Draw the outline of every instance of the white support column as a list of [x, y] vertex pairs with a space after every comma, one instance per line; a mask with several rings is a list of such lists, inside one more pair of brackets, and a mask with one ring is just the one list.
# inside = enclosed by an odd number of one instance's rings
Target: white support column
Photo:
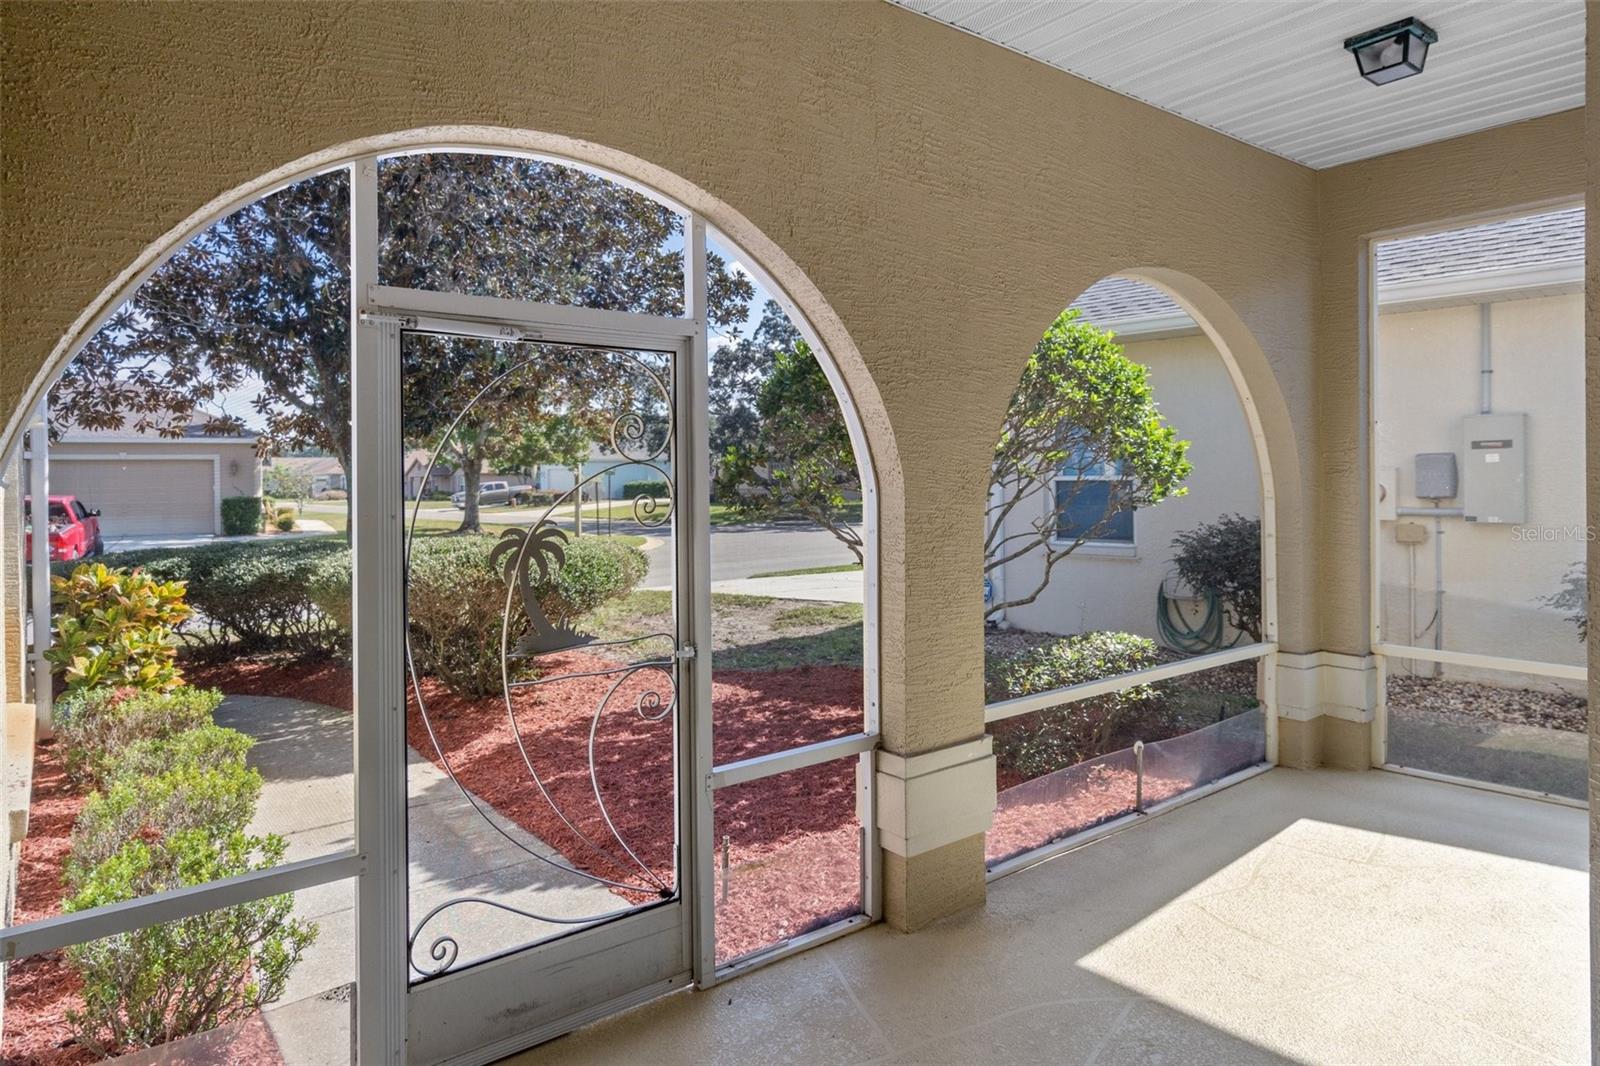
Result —
[[369, 285], [376, 283], [378, 250], [377, 163], [370, 158], [352, 164], [352, 465], [353, 623], [356, 791], [354, 841], [366, 866], [357, 880], [356, 937], [357, 975], [355, 1045], [360, 1066], [403, 1063], [405, 1045], [407, 890], [403, 555], [401, 484], [400, 338], [398, 323], [362, 324], [361, 311]]
[[31, 653], [34, 698], [40, 739], [52, 735], [52, 690], [50, 665], [44, 656], [51, 644], [51, 603], [49, 541], [48, 395], [40, 399], [29, 427], [29, 489], [32, 536], [31, 557], [32, 644]]
[[690, 681], [685, 693], [691, 717], [692, 774], [686, 794], [694, 798], [688, 846], [684, 859], [689, 867], [694, 980], [703, 988], [715, 981], [715, 922], [711, 712], [712, 694], [709, 511], [709, 433], [706, 415], [709, 405], [708, 284], [706, 274], [706, 227], [703, 219], [691, 214], [685, 225], [685, 315], [695, 323], [686, 358], [679, 360], [674, 375], [679, 448], [673, 464], [677, 506], [673, 524], [679, 562], [674, 588], [679, 601], [680, 643], [693, 646], [697, 655], [684, 663]]

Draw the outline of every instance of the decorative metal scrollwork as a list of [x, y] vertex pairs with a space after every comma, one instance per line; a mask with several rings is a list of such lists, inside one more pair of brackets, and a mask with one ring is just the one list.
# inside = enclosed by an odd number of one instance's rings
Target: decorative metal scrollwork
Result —
[[[629, 360], [653, 389], [665, 417], [626, 412], [611, 419], [610, 446], [620, 460], [582, 477], [531, 523], [505, 530], [489, 554], [489, 564], [500, 571], [506, 587], [501, 623], [502, 688], [507, 720], [528, 775], [529, 787], [602, 867], [634, 871], [624, 878], [611, 878], [581, 867], [569, 856], [550, 857], [508, 833], [461, 781], [437, 736], [407, 639], [407, 663], [416, 702], [436, 759], [474, 811], [505, 840], [543, 863], [614, 891], [670, 899], [674, 887], [648, 866], [614, 821], [601, 788], [597, 748], [602, 720], [627, 682], [645, 673], [659, 677], [632, 697], [632, 712], [641, 722], [672, 724], [678, 705], [678, 669], [674, 635], [664, 632], [604, 641], [578, 630], [575, 618], [550, 619], [540, 596], [567, 563], [571, 539], [552, 517], [569, 503], [581, 507], [585, 487], [626, 466], [648, 468], [668, 487], [666, 498], [636, 497], [631, 508], [640, 526], [659, 527], [673, 517], [673, 478], [661, 463], [669, 453], [675, 426], [671, 392], [663, 378], [630, 353], [608, 351], [605, 355]], [[524, 740], [513, 695], [575, 679], [600, 677], [613, 679], [590, 716], [586, 772], [605, 833], [585, 833], [555, 799]], [[415, 923], [408, 940], [408, 960], [420, 979], [443, 974], [459, 964], [462, 949], [456, 935], [442, 932], [428, 941], [425, 960], [416, 956], [428, 927], [440, 915], [466, 905], [485, 906], [532, 920], [562, 926], [582, 926], [604, 921], [632, 912], [634, 905], [580, 917], [546, 915], [483, 896], [461, 896], [436, 905]], [[582, 669], [539, 671], [538, 660], [583, 647], [635, 654], [653, 645], [665, 652]], [[431, 457], [428, 476], [464, 418], [487, 395], [535, 361], [531, 358], [515, 365], [480, 391], [455, 419]], [[420, 508], [412, 510], [413, 537]]]

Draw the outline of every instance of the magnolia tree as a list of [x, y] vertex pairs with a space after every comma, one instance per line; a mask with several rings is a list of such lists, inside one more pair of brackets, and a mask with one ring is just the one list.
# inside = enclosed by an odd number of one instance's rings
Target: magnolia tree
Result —
[[[58, 422], [97, 428], [131, 428], [179, 437], [197, 409], [237, 390], [251, 391], [263, 452], [320, 447], [350, 470], [350, 219], [348, 174], [339, 170], [288, 186], [218, 221], [156, 270], [71, 363], [51, 395]], [[379, 168], [380, 228], [379, 281], [389, 285], [667, 315], [681, 314], [683, 297], [682, 219], [653, 200], [584, 171], [535, 160], [487, 155], [440, 153], [387, 158]], [[484, 344], [408, 345], [406, 411], [408, 444], [424, 445], [466, 407], [466, 383], [507, 360]], [[459, 454], [471, 505], [461, 529], [477, 529], [476, 492], [483, 467], [538, 427], [516, 418], [550, 410], [521, 396], [511, 404], [481, 403], [462, 421]], [[740, 322], [755, 289], [713, 253], [708, 256], [709, 322], [723, 329]]]
[[[1070, 308], [1057, 318], [1031, 354], [1008, 409], [991, 466], [991, 489], [986, 516], [984, 575], [1032, 556], [1039, 560], [1037, 579], [1027, 584], [1006, 580], [1007, 595], [988, 604], [986, 616], [1034, 602], [1049, 582], [1053, 569], [1085, 543], [1105, 536], [1119, 512], [1149, 506], [1185, 492], [1182, 483], [1192, 469], [1186, 457], [1188, 445], [1161, 416], [1144, 366], [1127, 358], [1108, 332], [1081, 321], [1079, 311]], [[1108, 492], [1103, 508], [1093, 520], [1084, 522], [1077, 501], [1091, 485]], [[1063, 517], [1071, 514], [1073, 537], [1062, 539]], [[1100, 475], [1093, 481], [1075, 475], [1091, 472]]]

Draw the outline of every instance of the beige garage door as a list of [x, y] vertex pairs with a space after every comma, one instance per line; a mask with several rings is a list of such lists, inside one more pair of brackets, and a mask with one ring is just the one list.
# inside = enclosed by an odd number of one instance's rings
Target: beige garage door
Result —
[[106, 539], [135, 535], [212, 534], [215, 530], [214, 464], [208, 459], [74, 459], [52, 455], [49, 474], [52, 494], [77, 495], [89, 508], [101, 510], [101, 530]]

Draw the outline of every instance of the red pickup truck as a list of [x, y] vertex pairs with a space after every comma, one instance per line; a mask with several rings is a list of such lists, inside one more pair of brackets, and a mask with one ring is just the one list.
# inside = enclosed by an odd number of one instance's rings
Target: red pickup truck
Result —
[[[49, 556], [52, 561], [73, 561], [100, 554], [105, 550], [99, 524], [100, 510], [88, 508], [74, 496], [50, 496], [48, 520], [49, 532]], [[32, 537], [30, 521], [27, 537], [27, 550], [31, 559]], [[31, 496], [26, 501], [31, 510]]]

